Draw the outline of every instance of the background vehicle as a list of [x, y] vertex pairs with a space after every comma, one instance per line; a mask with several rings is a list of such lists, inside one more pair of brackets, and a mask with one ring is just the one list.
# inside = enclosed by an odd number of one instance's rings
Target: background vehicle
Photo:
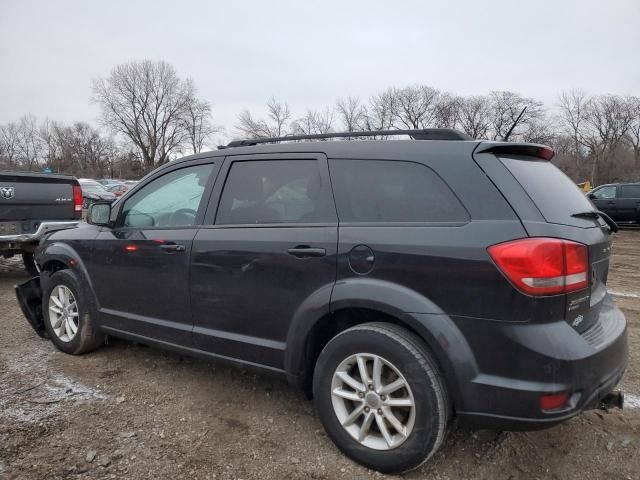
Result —
[[127, 185], [123, 183], [124, 184], [116, 184], [106, 187], [107, 191], [108, 191], [114, 194], [118, 197], [122, 196], [122, 195], [128, 191], [130, 187]]
[[633, 183], [618, 183], [602, 185], [590, 191], [587, 195], [598, 209], [604, 212], [617, 222], [626, 223], [640, 223], [640, 181]]
[[82, 213], [82, 194], [77, 180], [71, 176], [21, 172], [0, 171], [0, 255], [6, 258], [21, 253], [26, 269], [33, 274], [37, 273], [33, 258], [33, 253], [39, 241], [45, 234], [54, 230], [73, 227], [77, 225]]
[[94, 202], [101, 201], [113, 202], [117, 197], [115, 194], [109, 191], [102, 185], [94, 180], [82, 178], [78, 180], [82, 190], [83, 198], [83, 208], [86, 208]]
[[106, 188], [108, 188], [115, 185], [120, 185], [124, 183], [122, 180], [114, 179], [98, 179], [100, 180], [95, 180]]
[[611, 231], [571, 180], [549, 162], [554, 152], [541, 145], [477, 141], [451, 129], [375, 132], [379, 135], [410, 134], [416, 141], [308, 142], [261, 145], [281, 141], [346, 136], [371, 136], [370, 131], [232, 142], [226, 148], [172, 162], [150, 174], [123, 201], [91, 205], [87, 227], [55, 234], [43, 242], [36, 257], [43, 274], [16, 289], [27, 319], [41, 335], [46, 333], [61, 351], [77, 354], [96, 348], [108, 334], [190, 354], [236, 362], [280, 373], [312, 395], [326, 432], [344, 453], [368, 467], [387, 472], [404, 471], [425, 462], [440, 447], [452, 416], [472, 425], [502, 429], [533, 429], [551, 426], [602, 403], [620, 403], [621, 396], [611, 392], [625, 370], [627, 359], [626, 320], [606, 291]]

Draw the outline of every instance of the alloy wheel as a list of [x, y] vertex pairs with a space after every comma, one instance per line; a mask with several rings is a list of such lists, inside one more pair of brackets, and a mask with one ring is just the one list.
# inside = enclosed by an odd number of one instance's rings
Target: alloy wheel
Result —
[[359, 353], [350, 356], [341, 363], [334, 372], [331, 387], [331, 400], [337, 419], [350, 436], [364, 446], [377, 450], [389, 450], [397, 447], [406, 441], [413, 429], [415, 421], [415, 401], [409, 384], [398, 368], [381, 356], [367, 353]]
[[55, 334], [61, 341], [68, 342], [72, 340], [78, 332], [79, 326], [79, 315], [77, 302], [71, 290], [67, 287], [63, 285], [58, 285], [50, 292], [48, 307], [51, 326]]

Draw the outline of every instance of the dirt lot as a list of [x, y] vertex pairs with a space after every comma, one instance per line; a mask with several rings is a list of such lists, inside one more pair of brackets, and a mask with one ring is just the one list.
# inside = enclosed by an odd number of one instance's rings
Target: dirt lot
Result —
[[[201, 479], [380, 478], [384, 476], [356, 465], [340, 454], [324, 433], [310, 402], [279, 378], [212, 364], [115, 340], [95, 353], [73, 358], [58, 351], [47, 341], [39, 339], [22, 317], [13, 294], [12, 286], [26, 278], [6, 260], [0, 268], [0, 458], [0, 478], [196, 478]], [[500, 433], [454, 429], [439, 453], [426, 465], [403, 478], [454, 479], [579, 478], [640, 479], [640, 231], [616, 234], [609, 286], [626, 315], [630, 327], [631, 359], [621, 387], [630, 393], [625, 411], [589, 412], [550, 430], [528, 433]]]

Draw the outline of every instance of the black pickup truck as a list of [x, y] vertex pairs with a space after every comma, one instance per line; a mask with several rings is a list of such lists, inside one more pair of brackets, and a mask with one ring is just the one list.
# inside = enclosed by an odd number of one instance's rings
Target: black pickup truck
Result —
[[49, 232], [77, 226], [81, 218], [83, 197], [81, 188], [76, 178], [71, 176], [23, 172], [0, 171], [0, 257], [8, 258], [16, 254], [22, 254], [26, 270], [33, 275], [37, 273], [33, 257], [33, 252], [41, 238]]

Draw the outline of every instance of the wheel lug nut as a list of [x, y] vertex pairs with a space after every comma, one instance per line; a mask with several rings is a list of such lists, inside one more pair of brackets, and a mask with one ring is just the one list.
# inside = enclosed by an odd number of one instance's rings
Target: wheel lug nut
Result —
[[368, 413], [370, 410], [370, 408], [369, 407], [365, 407], [364, 410], [364, 411]]
[[369, 390], [373, 390], [373, 385], [371, 384], [369, 384], [368, 387]]
[[381, 395], [381, 397], [380, 397], [382, 401], [385, 401], [386, 399], [385, 395]]
[[364, 398], [364, 393], [360, 392], [358, 394], [359, 398]]
[[382, 415], [382, 409], [378, 409], [377, 412], [379, 415]]

